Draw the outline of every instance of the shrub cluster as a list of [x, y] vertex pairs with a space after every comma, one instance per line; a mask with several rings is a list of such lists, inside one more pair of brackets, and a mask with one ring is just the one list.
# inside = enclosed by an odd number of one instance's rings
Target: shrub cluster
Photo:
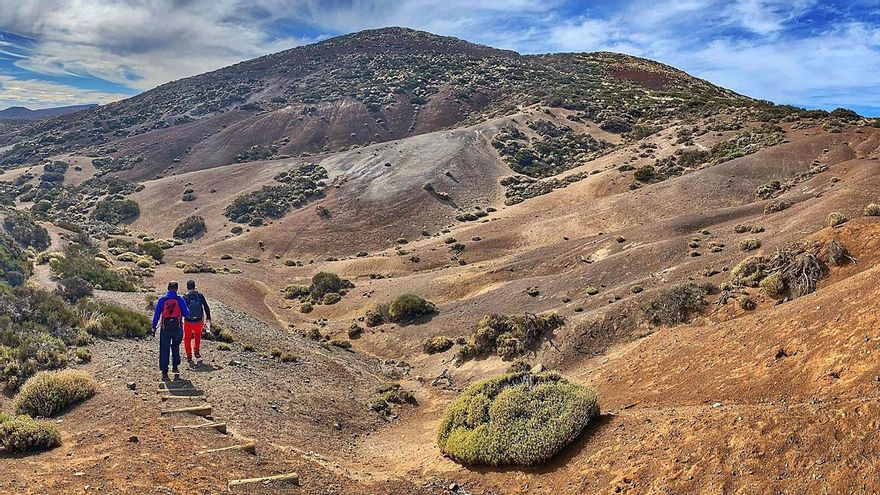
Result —
[[4, 233], [0, 233], [0, 280], [5, 282], [12, 286], [17, 286], [23, 283], [32, 273], [32, 266], [26, 254], [15, 242], [12, 237]]
[[92, 216], [95, 220], [105, 222], [112, 225], [116, 225], [124, 223], [130, 223], [136, 219], [140, 214], [140, 209], [138, 203], [130, 199], [105, 199], [98, 202], [95, 206]]
[[189, 217], [188, 217], [175, 227], [172, 236], [177, 239], [193, 239], [205, 233], [207, 228], [203, 217], [194, 215]]
[[702, 312], [707, 304], [705, 296], [713, 292], [713, 288], [706, 285], [692, 282], [686, 282], [672, 287], [661, 294], [652, 301], [646, 311], [648, 320], [657, 325], [670, 325], [688, 322], [693, 314]]
[[30, 214], [17, 210], [13, 210], [5, 217], [3, 225], [5, 230], [21, 245], [25, 247], [32, 247], [38, 251], [42, 251], [48, 248], [51, 242], [48, 232], [45, 228], [40, 225], [36, 224]]
[[50, 421], [37, 421], [26, 415], [22, 415], [15, 417], [10, 417], [0, 413], [0, 445], [9, 453], [16, 453], [37, 452], [51, 449], [61, 445], [61, 436], [58, 430]]
[[428, 354], [433, 354], [447, 351], [454, 346], [454, 341], [448, 337], [444, 336], [436, 336], [427, 340], [423, 344], [423, 351]]
[[84, 280], [96, 288], [113, 291], [132, 292], [137, 290], [134, 277], [123, 272], [109, 268], [107, 262], [98, 258], [98, 251], [94, 248], [89, 247], [74, 243], [70, 243], [65, 249], [64, 255], [50, 259], [50, 267], [63, 278], [78, 277]]
[[599, 414], [598, 398], [591, 389], [567, 381], [555, 372], [538, 374], [518, 373], [503, 375], [476, 383], [467, 389], [446, 408], [438, 432], [438, 446], [444, 454], [461, 463], [499, 465], [535, 465], [551, 458], [580, 435], [591, 419]]
[[285, 287], [282, 291], [284, 297], [289, 300], [298, 299], [304, 305], [323, 304], [328, 305], [338, 303], [349, 289], [353, 288], [354, 284], [348, 280], [343, 279], [334, 273], [321, 271], [313, 275], [310, 286], [292, 284]]
[[224, 211], [224, 215], [232, 221], [240, 223], [248, 223], [254, 226], [262, 225], [264, 218], [277, 219], [282, 217], [293, 208], [298, 208], [306, 204], [309, 200], [323, 196], [326, 187], [322, 180], [328, 177], [327, 171], [322, 167], [312, 164], [304, 164], [299, 167], [277, 175], [275, 179], [280, 185], [265, 186], [258, 190], [237, 197]]
[[413, 293], [404, 293], [388, 304], [379, 304], [366, 312], [365, 319], [365, 323], [370, 327], [390, 322], [401, 324], [412, 323], [422, 317], [436, 313], [437, 310], [433, 303], [418, 295]]
[[536, 344], [548, 333], [566, 323], [564, 317], [554, 313], [543, 315], [526, 313], [514, 315], [505, 315], [493, 314], [483, 317], [479, 322], [472, 338], [458, 351], [457, 360], [458, 364], [470, 359], [494, 353], [506, 360], [511, 360], [524, 354]]
[[25, 414], [35, 417], [51, 417], [93, 396], [97, 391], [97, 382], [87, 373], [80, 370], [67, 369], [59, 371], [42, 371], [27, 380], [13, 400], [12, 407], [19, 414]]
[[392, 413], [392, 404], [410, 404], [415, 405], [418, 403], [412, 393], [404, 389], [398, 384], [393, 384], [383, 387], [378, 390], [380, 396], [369, 405], [372, 410], [384, 415]]

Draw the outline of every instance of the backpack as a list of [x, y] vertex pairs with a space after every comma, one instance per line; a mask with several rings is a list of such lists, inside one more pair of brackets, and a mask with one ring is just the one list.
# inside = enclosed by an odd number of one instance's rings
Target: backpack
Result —
[[189, 314], [187, 321], [194, 322], [202, 321], [204, 315], [203, 311], [202, 298], [201, 294], [195, 291], [184, 294], [184, 298], [187, 303]]
[[181, 321], [182, 312], [177, 299], [175, 298], [170, 298], [165, 300], [162, 310], [162, 318], [161, 329], [164, 331], [177, 332], [182, 328]]

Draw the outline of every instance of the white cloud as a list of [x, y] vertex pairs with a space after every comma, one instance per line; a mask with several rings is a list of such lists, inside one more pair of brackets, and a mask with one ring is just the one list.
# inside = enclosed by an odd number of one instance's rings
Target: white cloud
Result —
[[95, 103], [104, 104], [124, 98], [130, 95], [82, 89], [73, 86], [46, 81], [32, 80], [23, 80], [10, 76], [0, 75], [0, 108], [11, 106], [25, 106], [32, 109], [80, 104]]

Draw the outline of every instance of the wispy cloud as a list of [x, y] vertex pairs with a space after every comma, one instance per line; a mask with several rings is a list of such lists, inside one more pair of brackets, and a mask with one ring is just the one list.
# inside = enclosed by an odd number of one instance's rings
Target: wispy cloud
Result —
[[14, 77], [0, 75], [0, 108], [12, 106], [25, 106], [33, 109], [38, 108], [93, 103], [104, 104], [124, 98], [129, 95], [122, 93], [112, 93], [85, 89], [74, 86], [47, 81], [33, 80], [21, 80]]

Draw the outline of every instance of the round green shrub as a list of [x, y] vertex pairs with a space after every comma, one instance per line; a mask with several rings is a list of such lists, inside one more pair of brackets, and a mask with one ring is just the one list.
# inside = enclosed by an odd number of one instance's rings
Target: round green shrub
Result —
[[557, 373], [518, 373], [503, 375], [476, 383], [464, 391], [444, 412], [438, 434], [438, 446], [444, 454], [461, 463], [499, 465], [533, 465], [548, 460], [573, 441], [599, 412], [598, 400], [594, 392], [586, 387], [568, 382]]
[[397, 322], [411, 321], [426, 315], [436, 312], [436, 308], [431, 302], [416, 294], [412, 293], [406, 293], [399, 296], [388, 305], [388, 314], [390, 321]]
[[13, 409], [19, 414], [25, 414], [35, 417], [52, 417], [68, 408], [93, 396], [97, 390], [97, 383], [88, 373], [78, 370], [67, 369], [59, 371], [42, 371], [27, 380], [13, 401]]
[[61, 436], [58, 430], [52, 423], [45, 421], [37, 421], [26, 415], [10, 418], [0, 413], [0, 445], [9, 453], [34, 452], [52, 449], [61, 445]]

